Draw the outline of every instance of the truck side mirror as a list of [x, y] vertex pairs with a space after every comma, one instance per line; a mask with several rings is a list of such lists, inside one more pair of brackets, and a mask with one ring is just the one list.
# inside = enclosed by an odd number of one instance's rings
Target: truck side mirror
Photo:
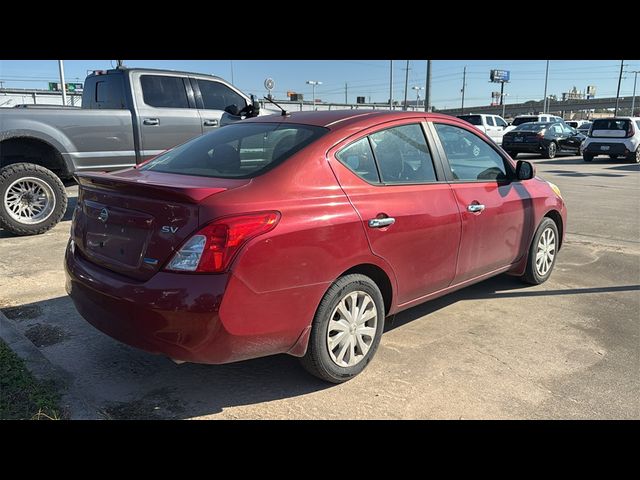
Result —
[[224, 111], [234, 116], [238, 116], [240, 113], [240, 111], [237, 105], [233, 104], [226, 107], [225, 107]]

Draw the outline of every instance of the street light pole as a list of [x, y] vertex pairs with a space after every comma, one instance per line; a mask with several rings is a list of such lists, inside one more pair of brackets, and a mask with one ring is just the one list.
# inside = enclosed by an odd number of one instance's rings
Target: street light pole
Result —
[[390, 60], [390, 87], [389, 102], [390, 110], [393, 110], [393, 60]]
[[315, 110], [316, 105], [315, 94], [315, 89], [316, 85], [322, 85], [323, 82], [319, 81], [311, 80], [309, 80], [305, 83], [312, 85], [312, 87], [313, 95], [312, 93], [313, 101], [312, 110]]
[[505, 112], [506, 104], [504, 100], [505, 95], [506, 96], [509, 96], [509, 94], [503, 94], [501, 95], [502, 111], [502, 117], [504, 120], [505, 114]]
[[426, 86], [425, 95], [425, 112], [429, 112], [431, 105], [431, 60], [427, 60]]
[[617, 89], [616, 102], [614, 114], [614, 116], [617, 116], [618, 112], [619, 104], [619, 97], [621, 82], [623, 71], [624, 64], [624, 60], [622, 60], [621, 63], [619, 76]]
[[416, 111], [419, 107], [419, 91], [424, 89], [424, 87], [418, 86], [412, 86], [412, 89], [416, 90], [417, 97], [416, 104]]
[[462, 92], [461, 110], [461, 114], [464, 115], [464, 100], [465, 96], [466, 78], [466, 65], [463, 70], [463, 80], [461, 92]]
[[634, 84], [632, 101], [631, 112], [630, 116], [634, 116], [635, 108], [636, 87], [637, 78], [639, 71], [633, 71], [629, 73], [634, 73]]
[[404, 105], [403, 109], [407, 111], [407, 96], [408, 78], [409, 64], [409, 60], [407, 60], [406, 63], [405, 85], [404, 92]]
[[546, 63], [545, 85], [544, 89], [544, 93], [543, 114], [546, 113], [547, 105], [547, 90], [548, 80], [549, 64], [549, 60], [547, 60]]
[[58, 60], [59, 66], [60, 83], [61, 83], [62, 96], [63, 106], [66, 106], [67, 104], [66, 87], [65, 83], [64, 70], [63, 60]]

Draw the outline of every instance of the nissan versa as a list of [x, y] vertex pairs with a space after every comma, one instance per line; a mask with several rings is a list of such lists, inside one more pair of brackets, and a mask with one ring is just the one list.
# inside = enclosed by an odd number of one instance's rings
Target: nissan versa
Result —
[[67, 290], [80, 314], [95, 327], [124, 343], [180, 361], [217, 364], [281, 353], [302, 357], [304, 368], [326, 381], [339, 383], [356, 376], [371, 361], [380, 341], [386, 316], [506, 271], [536, 285], [549, 278], [566, 230], [566, 208], [557, 186], [536, 177], [530, 162], [515, 162], [486, 136], [468, 123], [449, 116], [414, 112], [334, 111], [275, 115], [245, 120], [192, 140], [135, 167], [112, 173], [78, 173], [79, 195], [66, 256]]

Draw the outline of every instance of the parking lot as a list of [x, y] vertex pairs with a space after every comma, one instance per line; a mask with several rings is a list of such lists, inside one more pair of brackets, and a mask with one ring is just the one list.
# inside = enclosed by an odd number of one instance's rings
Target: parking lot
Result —
[[70, 205], [63, 222], [44, 235], [18, 238], [0, 230], [0, 309], [40, 349], [46, 358], [69, 374], [72, 396], [81, 402], [67, 406], [72, 418], [199, 418], [244, 419], [397, 418], [439, 419], [640, 418], [640, 166], [599, 156], [589, 165], [577, 157], [560, 157], [550, 160], [527, 154], [518, 157], [532, 160], [541, 176], [559, 185], [568, 206], [567, 238], [550, 281], [532, 288], [505, 274], [390, 317], [377, 356], [364, 373], [346, 384], [330, 386], [308, 375], [293, 357], [283, 355], [220, 366], [187, 364], [177, 365], [167, 358], [152, 355], [121, 344], [94, 329], [77, 314], [64, 289], [63, 259], [77, 187], [69, 185]]

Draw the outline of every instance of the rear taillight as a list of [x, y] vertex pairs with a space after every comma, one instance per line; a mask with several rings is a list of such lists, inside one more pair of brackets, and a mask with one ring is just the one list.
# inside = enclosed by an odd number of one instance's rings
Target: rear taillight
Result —
[[629, 125], [628, 128], [626, 138], [629, 138], [634, 136], [635, 132], [633, 124], [633, 121], [629, 121], [628, 124]]
[[274, 228], [280, 219], [280, 214], [276, 212], [260, 212], [250, 214], [221, 218], [207, 225], [190, 237], [174, 255], [164, 269], [171, 271], [204, 273], [218, 273], [226, 270], [236, 254], [245, 243], [251, 239], [268, 232]]

